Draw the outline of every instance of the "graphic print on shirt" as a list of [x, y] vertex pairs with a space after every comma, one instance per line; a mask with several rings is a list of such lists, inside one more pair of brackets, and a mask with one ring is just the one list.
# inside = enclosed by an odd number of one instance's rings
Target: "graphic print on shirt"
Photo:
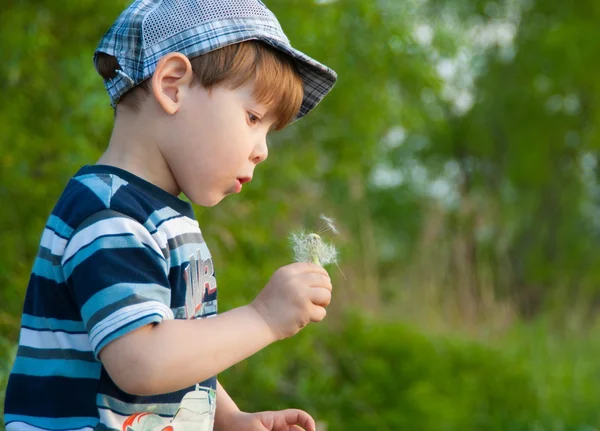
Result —
[[136, 414], [132, 415], [124, 422], [122, 431], [212, 431], [214, 424], [214, 418], [216, 407], [216, 391], [209, 388], [198, 387], [196, 391], [190, 392], [185, 395], [172, 421], [150, 412]]
[[[169, 420], [151, 412], [138, 413], [129, 416], [123, 424], [122, 431], [212, 431], [216, 406], [216, 390], [197, 384], [194, 391], [187, 393], [182, 400], [173, 419]], [[185, 319], [205, 318], [217, 313], [217, 287], [212, 258], [209, 256], [203, 259], [200, 248], [193, 255], [189, 256], [189, 262], [184, 264], [183, 275], [186, 290], [185, 295]]]
[[205, 260], [201, 255], [200, 249], [194, 255], [189, 256], [189, 261], [186, 265], [183, 274], [186, 287], [186, 298], [185, 303], [186, 319], [191, 319], [208, 316], [216, 313], [216, 298], [217, 286], [212, 259], [209, 255]]

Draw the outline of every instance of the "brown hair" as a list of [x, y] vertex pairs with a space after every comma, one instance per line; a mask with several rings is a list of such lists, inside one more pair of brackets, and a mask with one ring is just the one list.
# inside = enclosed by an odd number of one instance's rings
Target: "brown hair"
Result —
[[[282, 129], [294, 119], [298, 113], [303, 99], [303, 84], [294, 60], [285, 54], [261, 42], [253, 40], [227, 46], [190, 59], [194, 73], [192, 85], [199, 83], [205, 88], [209, 89], [218, 85], [224, 85], [232, 89], [238, 88], [248, 82], [254, 82], [254, 96], [258, 102], [271, 105], [270, 110], [277, 119], [274, 126], [276, 130]], [[123, 95], [118, 103], [138, 111], [142, 101], [152, 92], [149, 78]], [[121, 67], [115, 57], [99, 52], [96, 61], [96, 67], [100, 75], [106, 80], [114, 78]]]

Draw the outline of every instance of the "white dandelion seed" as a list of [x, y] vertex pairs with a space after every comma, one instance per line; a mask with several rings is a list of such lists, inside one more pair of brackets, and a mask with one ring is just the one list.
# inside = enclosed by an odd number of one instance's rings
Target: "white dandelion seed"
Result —
[[340, 233], [335, 225], [335, 219], [330, 217], [325, 216], [324, 214], [320, 214], [320, 219], [324, 222], [323, 225], [319, 231], [320, 234], [330, 231], [336, 235]]
[[327, 265], [332, 263], [337, 264], [337, 257], [338, 253], [336, 248], [331, 244], [324, 242], [318, 233], [307, 233], [303, 231], [299, 231], [291, 234], [290, 239], [294, 253], [294, 259], [298, 262], [311, 262], [321, 266]]

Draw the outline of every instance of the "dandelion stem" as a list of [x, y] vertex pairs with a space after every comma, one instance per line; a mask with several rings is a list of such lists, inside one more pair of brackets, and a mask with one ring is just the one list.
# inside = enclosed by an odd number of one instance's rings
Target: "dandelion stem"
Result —
[[309, 255], [313, 263], [317, 265], [322, 266], [320, 262], [319, 255], [319, 246], [321, 243], [321, 237], [317, 234], [313, 233], [308, 235]]
[[322, 266], [319, 259], [317, 254], [314, 254], [312, 255], [313, 263], [317, 265]]

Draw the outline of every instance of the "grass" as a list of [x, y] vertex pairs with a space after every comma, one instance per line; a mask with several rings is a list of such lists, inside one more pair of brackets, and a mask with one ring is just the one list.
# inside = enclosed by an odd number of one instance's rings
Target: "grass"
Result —
[[[546, 425], [547, 430], [574, 430], [585, 431], [600, 430], [600, 414], [596, 403], [600, 398], [600, 328], [595, 326], [590, 328], [558, 326], [547, 319], [542, 318], [534, 322], [515, 324], [501, 340], [497, 340], [492, 343], [501, 348], [505, 354], [523, 364], [535, 387], [540, 401], [540, 421]], [[570, 424], [577, 424], [577, 428], [573, 428]]]
[[[436, 311], [435, 306], [428, 306], [422, 302], [419, 309], [416, 304], [405, 303], [404, 307], [413, 311], [402, 315], [396, 307], [394, 315], [384, 320], [404, 321], [418, 333], [432, 340], [442, 338], [450, 340], [455, 339], [459, 348], [473, 342], [489, 348], [508, 361], [498, 363], [515, 364], [523, 373], [536, 398], [538, 407], [533, 419], [526, 423], [529, 431], [600, 431], [600, 416], [597, 405], [600, 395], [600, 325], [591, 323], [584, 324], [579, 322], [573, 310], [568, 318], [552, 319], [547, 315], [527, 322], [517, 319], [502, 306], [495, 307], [496, 313], [490, 313], [486, 318], [473, 323], [457, 317], [458, 313]], [[255, 384], [264, 386], [269, 376], [277, 376], [284, 356], [290, 350], [306, 351], [308, 359], [315, 355], [310, 354], [314, 341], [310, 340], [311, 335], [302, 335], [296, 340], [290, 340], [288, 346], [279, 353], [265, 356], [272, 357], [273, 361], [260, 364]], [[435, 388], [447, 376], [443, 373], [438, 376], [422, 376], [424, 384], [430, 381], [432, 386], [419, 386], [419, 391], [426, 391], [431, 400], [431, 408], [438, 410], [422, 417], [442, 416], [444, 402]], [[4, 339], [0, 339], [1, 358], [5, 359], [0, 365], [0, 401], [3, 402], [4, 387], [14, 347]], [[518, 382], [506, 383], [503, 376], [514, 375], [498, 369], [497, 377], [501, 383], [494, 382], [493, 367], [491, 373], [473, 375], [477, 380], [489, 379], [491, 385], [508, 385], [507, 390], [498, 392], [502, 398], [498, 400], [503, 403], [511, 396], [511, 386]], [[377, 375], [376, 371], [385, 364], [377, 363], [378, 351], [354, 352], [351, 345], [340, 344], [341, 351], [346, 348], [362, 358], [371, 357], [366, 363], [370, 366], [369, 376]], [[401, 353], [412, 355], [410, 337], [395, 339], [399, 345], [383, 352], [390, 357], [396, 357], [396, 348]], [[354, 394], [353, 384], [359, 384], [364, 394], [371, 393], [371, 398], [383, 395], [378, 388], [368, 388], [369, 382], [359, 381], [340, 388]], [[307, 377], [306, 384], [313, 388], [324, 378], [322, 365], [316, 363], [320, 377]], [[252, 382], [241, 376], [238, 384], [245, 386]], [[293, 399], [299, 396], [296, 387], [289, 396]], [[392, 421], [393, 417], [383, 415], [381, 421]], [[515, 400], [522, 399], [522, 394], [514, 393]], [[298, 375], [290, 380], [298, 384]], [[449, 417], [454, 413], [450, 410], [444, 413]], [[474, 428], [470, 428], [486, 431], [492, 428]], [[478, 382], [476, 388], [486, 388]], [[425, 345], [416, 343], [416, 349]], [[451, 427], [447, 430], [463, 431]], [[337, 323], [334, 315], [331, 322]], [[327, 391], [321, 387], [319, 392]], [[306, 391], [310, 395], [316, 392]], [[306, 403], [310, 402], [308, 394]]]

